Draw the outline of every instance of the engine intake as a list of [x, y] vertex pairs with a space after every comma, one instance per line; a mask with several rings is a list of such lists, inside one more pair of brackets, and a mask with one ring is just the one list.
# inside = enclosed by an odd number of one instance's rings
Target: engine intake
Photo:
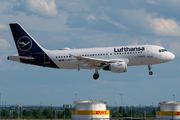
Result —
[[112, 71], [110, 72], [117, 73], [123, 73], [127, 71], [127, 64], [124, 62], [114, 62], [116, 63], [111, 63], [104, 67], [103, 66], [103, 70]]

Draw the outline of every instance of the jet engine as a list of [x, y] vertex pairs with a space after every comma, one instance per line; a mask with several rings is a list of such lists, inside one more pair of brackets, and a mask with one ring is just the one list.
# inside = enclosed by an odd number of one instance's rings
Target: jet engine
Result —
[[127, 71], [127, 64], [124, 62], [117, 62], [113, 63], [110, 63], [104, 67], [103, 66], [103, 70], [112, 71], [110, 72], [117, 73], [123, 73]]

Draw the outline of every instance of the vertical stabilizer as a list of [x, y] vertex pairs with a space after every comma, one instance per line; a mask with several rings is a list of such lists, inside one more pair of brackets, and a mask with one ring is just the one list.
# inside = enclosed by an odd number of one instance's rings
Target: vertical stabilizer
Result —
[[12, 34], [14, 38], [15, 43], [18, 51], [19, 55], [23, 56], [25, 55], [29, 55], [33, 53], [34, 53], [42, 52], [43, 50], [43, 48], [34, 40], [22, 26], [17, 23], [11, 23], [10, 25], [9, 23], [11, 30]]

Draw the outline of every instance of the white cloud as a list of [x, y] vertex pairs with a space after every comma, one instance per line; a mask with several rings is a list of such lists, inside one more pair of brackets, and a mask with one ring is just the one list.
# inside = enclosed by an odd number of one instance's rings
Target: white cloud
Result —
[[36, 30], [41, 31], [46, 31], [57, 32], [69, 29], [65, 24], [67, 20], [68, 15], [67, 13], [62, 11], [63, 12], [59, 13], [57, 17], [50, 19], [45, 19], [36, 15], [27, 15], [23, 12], [19, 12], [18, 14], [14, 15], [1, 15], [2, 17], [2, 21], [6, 21], [8, 23], [16, 22], [19, 23], [26, 29]]
[[100, 16], [100, 19], [108, 21], [108, 22], [114, 24], [119, 30], [121, 28], [125, 30], [126, 28], [126, 27], [118, 22], [117, 22], [110, 20], [111, 19], [107, 16], [103, 14], [103, 16]]
[[11, 47], [11, 45], [4, 39], [0, 38], [0, 49], [5, 49], [9, 47]]
[[180, 36], [180, 25], [179, 27], [178, 23], [171, 19], [156, 18], [153, 18], [149, 19], [149, 20], [151, 24], [151, 27], [154, 29], [154, 33], [158, 35], [169, 36], [167, 35], [174, 36]]
[[0, 30], [7, 30], [8, 28], [6, 25], [0, 24]]
[[91, 15], [89, 15], [87, 19], [88, 20], [95, 20], [95, 16]]
[[57, 16], [57, 12], [58, 13], [56, 9], [56, 5], [54, 1], [55, 0], [27, 0], [27, 6], [29, 10], [35, 13], [37, 13], [41, 15], [49, 17], [53, 17]]
[[5, 64], [3, 61], [0, 61], [0, 70], [4, 70], [2, 71], [7, 70], [20, 70], [21, 68], [20, 67], [16, 65], [12, 65], [8, 63]]
[[158, 4], [153, 0], [146, 0], [147, 3], [152, 4]]

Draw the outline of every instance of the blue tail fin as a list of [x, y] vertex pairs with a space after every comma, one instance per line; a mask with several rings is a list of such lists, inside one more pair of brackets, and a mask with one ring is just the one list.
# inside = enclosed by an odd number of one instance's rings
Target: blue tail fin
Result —
[[10, 25], [9, 23], [11, 30], [11, 31], [13, 35], [14, 39], [19, 55], [23, 55], [21, 56], [28, 55], [34, 53], [38, 53], [44, 51], [41, 49], [43, 49], [26, 31], [22, 26], [17, 23], [11, 23]]

